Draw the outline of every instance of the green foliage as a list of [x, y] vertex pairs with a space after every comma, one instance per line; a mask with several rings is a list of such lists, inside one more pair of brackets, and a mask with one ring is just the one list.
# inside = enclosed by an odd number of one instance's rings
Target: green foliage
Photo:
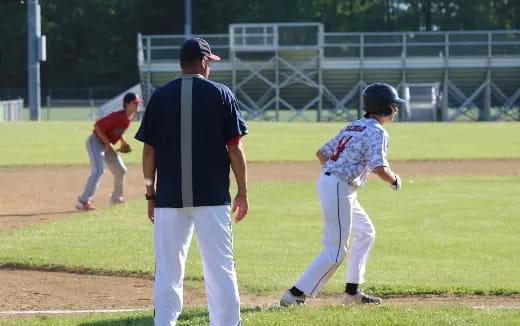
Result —
[[[366, 290], [379, 294], [443, 293], [482, 294], [520, 294], [520, 285], [517, 275], [520, 265], [520, 261], [513, 259], [520, 250], [520, 226], [517, 222], [517, 213], [520, 209], [517, 195], [518, 177], [500, 178], [430, 178], [406, 180], [401, 192], [391, 192], [385, 183], [373, 181], [359, 192], [359, 200], [376, 225], [377, 237], [367, 270]], [[125, 207], [112, 207], [94, 212], [74, 215], [67, 219], [10, 231], [0, 232], [0, 265], [33, 266], [52, 266], [64, 269], [125, 274], [153, 275], [153, 254], [152, 225], [145, 216], [145, 202], [140, 200]], [[321, 248], [321, 211], [315, 190], [315, 184], [311, 182], [287, 182], [283, 183], [252, 183], [249, 188], [251, 206], [249, 216], [241, 223], [234, 225], [234, 243], [235, 259], [241, 291], [247, 293], [280, 293], [295, 282]], [[186, 278], [188, 286], [201, 288], [203, 277], [200, 256], [194, 239], [188, 258]], [[344, 286], [345, 263], [324, 288], [324, 293], [338, 293]]]
[[[140, 32], [146, 34], [184, 34], [184, 1], [138, 0], [94, 0], [84, 1], [54, 0], [40, 1], [42, 16], [42, 34], [47, 36], [48, 61], [42, 64], [42, 84], [46, 87], [76, 87], [133, 85], [138, 79], [136, 64], [136, 34]], [[337, 32], [364, 31], [396, 31], [425, 29], [430, 30], [435, 26], [442, 30], [507, 29], [520, 29], [520, 2], [508, 0], [467, 0], [459, 1], [437, 0], [411, 0], [407, 1], [385, 0], [360, 1], [356, 0], [264, 0], [242, 1], [232, 0], [210, 1], [192, 1], [193, 30], [194, 34], [227, 33], [228, 25], [234, 23], [277, 22], [324, 22], [326, 31]], [[26, 87], [26, 59], [27, 39], [26, 35], [27, 1], [3, 0], [0, 4], [0, 49], [0, 61], [3, 69], [0, 75], [0, 88]]]

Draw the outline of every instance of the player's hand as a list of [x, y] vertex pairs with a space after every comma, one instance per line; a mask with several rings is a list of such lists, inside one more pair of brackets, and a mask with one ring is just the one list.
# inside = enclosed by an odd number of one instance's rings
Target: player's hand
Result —
[[401, 179], [398, 175], [394, 173], [395, 181], [389, 186], [395, 191], [399, 191], [401, 188]]
[[232, 209], [232, 213], [238, 212], [237, 213], [235, 217], [235, 223], [237, 223], [241, 221], [247, 214], [248, 210], [248, 199], [246, 194], [244, 194], [238, 193], [235, 198], [233, 202]]
[[128, 153], [132, 152], [132, 147], [127, 143], [125, 143], [120, 146], [120, 147], [117, 151], [121, 153]]
[[154, 223], [154, 216], [155, 200], [148, 200], [147, 203], [148, 208], [147, 211], [148, 217], [151, 222]]
[[108, 152], [114, 153], [115, 151], [113, 144], [109, 142], [110, 143], [105, 144], [105, 151]]

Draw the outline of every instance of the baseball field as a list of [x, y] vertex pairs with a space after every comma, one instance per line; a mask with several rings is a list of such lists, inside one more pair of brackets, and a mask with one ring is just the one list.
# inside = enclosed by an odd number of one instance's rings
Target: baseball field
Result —
[[[283, 291], [294, 283], [321, 248], [321, 212], [314, 184], [320, 172], [314, 152], [341, 128], [342, 124], [288, 123], [251, 123], [250, 134], [244, 140], [249, 166], [250, 212], [244, 221], [234, 225], [234, 251], [242, 303], [243, 325], [520, 325], [520, 200], [520, 122], [477, 123], [397, 123], [386, 126], [391, 138], [389, 156], [393, 169], [403, 177], [403, 190], [393, 193], [385, 183], [373, 178], [359, 193], [359, 200], [373, 220], [378, 234], [368, 265], [366, 291], [383, 297], [384, 305], [372, 307], [345, 307], [340, 305], [340, 295], [344, 287], [345, 264], [340, 268], [318, 297], [309, 300], [307, 307], [281, 308], [277, 303]], [[152, 325], [152, 291], [154, 264], [152, 225], [145, 215], [144, 188], [139, 164], [141, 145], [133, 139], [138, 123], [126, 133], [134, 148], [133, 152], [122, 157], [129, 168], [125, 191], [128, 205], [108, 207], [112, 176], [107, 171], [93, 201], [100, 209], [94, 212], [76, 213], [74, 203], [89, 173], [88, 158], [83, 144], [93, 125], [88, 122], [0, 123], [0, 207], [0, 325]], [[208, 325], [208, 319], [201, 263], [194, 237], [187, 264], [185, 291], [185, 308], [178, 325]]]

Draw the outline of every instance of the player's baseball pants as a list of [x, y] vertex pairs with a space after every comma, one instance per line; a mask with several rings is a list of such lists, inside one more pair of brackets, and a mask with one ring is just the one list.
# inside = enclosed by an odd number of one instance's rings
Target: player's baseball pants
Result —
[[124, 185], [124, 181], [127, 169], [120, 157], [117, 153], [110, 152], [105, 152], [105, 145], [98, 139], [96, 135], [92, 133], [86, 140], [86, 147], [89, 157], [91, 165], [91, 173], [87, 180], [83, 194], [79, 198], [83, 201], [88, 202], [94, 194], [98, 187], [105, 168], [105, 162], [112, 173], [114, 177], [113, 192], [110, 200], [115, 201], [123, 198]]
[[220, 206], [193, 207], [183, 208], [156, 208], [154, 212], [154, 230], [156, 266], [154, 289], [155, 326], [175, 325], [183, 306], [183, 283], [186, 260], [194, 228], [196, 234], [202, 260], [204, 276], [211, 326], [233, 326], [240, 325], [240, 303], [233, 254], [232, 232], [230, 214], [230, 206]]
[[348, 263], [346, 282], [359, 284], [363, 283], [368, 257], [375, 238], [375, 229], [369, 217], [357, 200], [357, 192], [345, 181], [333, 174], [329, 176], [322, 174], [318, 180], [317, 188], [323, 211], [323, 236], [322, 240], [323, 250], [313, 261], [295, 285], [298, 289], [311, 296], [317, 295], [345, 258], [349, 236], [352, 238]]

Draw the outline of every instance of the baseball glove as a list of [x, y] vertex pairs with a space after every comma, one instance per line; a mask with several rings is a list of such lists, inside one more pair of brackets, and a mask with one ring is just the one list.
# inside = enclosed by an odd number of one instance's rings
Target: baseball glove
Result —
[[121, 153], [130, 153], [132, 150], [131, 146], [128, 144], [124, 144], [122, 145], [121, 145], [119, 149], [117, 151]]

